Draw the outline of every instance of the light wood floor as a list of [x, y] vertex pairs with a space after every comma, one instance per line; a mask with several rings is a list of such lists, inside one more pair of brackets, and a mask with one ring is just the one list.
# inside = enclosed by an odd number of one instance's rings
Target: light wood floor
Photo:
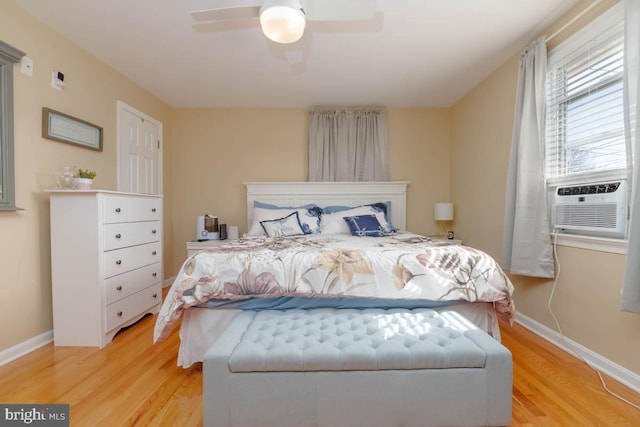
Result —
[[[0, 368], [0, 403], [70, 403], [71, 426], [202, 426], [202, 372], [200, 366], [184, 369], [175, 366], [179, 340], [177, 332], [161, 343], [153, 346], [151, 339], [155, 316], [147, 316], [137, 324], [117, 335], [113, 342], [101, 350], [89, 348], [55, 347], [50, 344]], [[640, 426], [640, 411], [629, 406], [610, 396], [602, 389], [595, 373], [576, 359], [546, 342], [518, 325], [511, 327], [502, 325], [503, 343], [512, 351], [514, 360], [514, 381], [512, 426]], [[640, 405], [640, 395], [609, 379], [609, 388], [635, 403]]]

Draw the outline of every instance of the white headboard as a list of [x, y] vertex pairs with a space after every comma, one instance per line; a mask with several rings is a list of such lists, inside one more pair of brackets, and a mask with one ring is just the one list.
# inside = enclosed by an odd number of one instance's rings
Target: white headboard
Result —
[[409, 182], [403, 181], [396, 181], [392, 182], [249, 182], [245, 183], [247, 190], [247, 200], [248, 230], [253, 222], [253, 213], [254, 201], [259, 201], [285, 207], [293, 207], [311, 203], [314, 203], [321, 207], [333, 205], [354, 206], [371, 203], [391, 201], [391, 220], [394, 227], [400, 230], [406, 230], [406, 189]]

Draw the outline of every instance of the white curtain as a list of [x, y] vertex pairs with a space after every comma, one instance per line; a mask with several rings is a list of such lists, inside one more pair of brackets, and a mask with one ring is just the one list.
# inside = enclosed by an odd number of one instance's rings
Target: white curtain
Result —
[[625, 135], [627, 143], [627, 149], [630, 175], [631, 191], [631, 216], [629, 228], [628, 245], [625, 273], [621, 303], [622, 311], [640, 312], [640, 187], [640, 120], [638, 120], [637, 108], [640, 97], [640, 0], [624, 0], [625, 6], [624, 91]]
[[511, 151], [507, 181], [504, 231], [503, 238], [503, 268], [513, 274], [547, 278], [554, 277], [553, 255], [550, 234], [550, 226], [544, 171], [545, 88], [547, 55], [545, 40], [541, 37], [523, 52], [519, 71]]
[[310, 111], [309, 126], [309, 181], [384, 181], [389, 180], [387, 129], [386, 112], [380, 108], [355, 108], [351, 109], [318, 109]]

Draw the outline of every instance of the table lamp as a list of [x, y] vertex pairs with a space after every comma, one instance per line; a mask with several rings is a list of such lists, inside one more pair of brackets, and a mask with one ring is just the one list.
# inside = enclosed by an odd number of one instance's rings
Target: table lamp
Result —
[[[452, 203], [436, 203], [434, 209], [434, 220], [438, 223], [439, 229], [439, 236], [443, 238], [447, 235], [447, 228], [449, 228], [450, 224], [454, 217], [453, 213], [454, 209]], [[453, 236], [449, 237], [453, 239]]]

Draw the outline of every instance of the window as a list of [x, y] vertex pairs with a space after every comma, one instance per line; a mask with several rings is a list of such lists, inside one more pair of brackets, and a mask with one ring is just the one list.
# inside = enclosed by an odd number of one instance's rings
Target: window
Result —
[[549, 56], [547, 77], [546, 148], [546, 176], [548, 185], [590, 183], [604, 180], [625, 178], [627, 166], [623, 110], [623, 68], [624, 22], [621, 8], [614, 8], [552, 51]]
[[[619, 252], [618, 243], [627, 237], [629, 206], [628, 200], [629, 190], [626, 180], [628, 176], [627, 146], [624, 124], [624, 8], [618, 4], [549, 53], [546, 90], [545, 179], [552, 199], [551, 206], [552, 228], [561, 233], [560, 244], [614, 252]], [[596, 248], [593, 244], [598, 241], [606, 242], [605, 246]]]
[[0, 42], [0, 210], [16, 210], [15, 202], [14, 181], [13, 141], [13, 65], [23, 57], [24, 53], [1, 41]]

